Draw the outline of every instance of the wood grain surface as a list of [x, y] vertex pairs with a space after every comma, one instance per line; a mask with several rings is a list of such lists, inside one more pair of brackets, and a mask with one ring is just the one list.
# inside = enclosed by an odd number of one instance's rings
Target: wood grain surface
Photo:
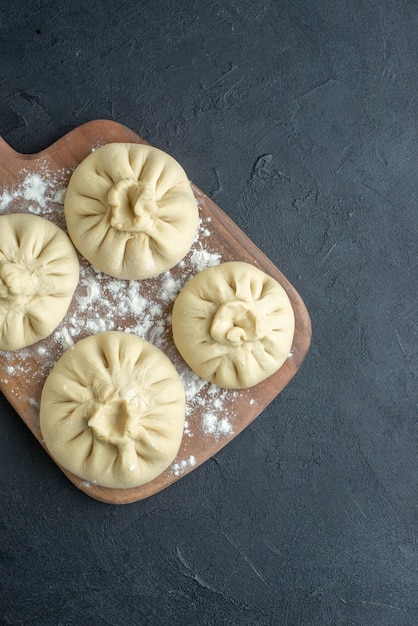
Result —
[[[93, 498], [106, 503], [119, 504], [133, 502], [148, 497], [165, 488], [203, 463], [234, 438], [259, 415], [287, 384], [299, 369], [309, 349], [311, 337], [311, 325], [309, 315], [303, 302], [296, 290], [272, 262], [215, 203], [194, 185], [192, 185], [198, 204], [202, 221], [210, 225], [209, 241], [211, 250], [219, 254], [222, 261], [239, 260], [251, 263], [274, 277], [286, 290], [295, 313], [296, 326], [291, 354], [279, 371], [255, 387], [237, 392], [223, 392], [223, 411], [232, 427], [229, 432], [208, 434], [202, 427], [201, 416], [209, 393], [214, 391], [204, 384], [199, 392], [200, 403], [190, 403], [187, 420], [188, 432], [184, 435], [177, 459], [165, 472], [148, 484], [133, 489], [110, 489], [86, 482], [61, 467], [62, 471], [75, 486]], [[78, 127], [41, 152], [30, 155], [18, 154], [0, 138], [0, 193], [7, 193], [23, 184], [28, 175], [48, 175], [58, 188], [65, 188], [73, 170], [94, 148], [109, 142], [125, 142], [148, 143], [124, 125], [106, 120], [96, 120]], [[39, 402], [43, 384], [53, 364], [63, 352], [63, 346], [49, 337], [41, 342], [17, 352], [0, 352], [0, 389], [22, 419], [45, 449], [39, 425]], [[159, 277], [140, 282], [148, 298], [158, 300], [161, 284]], [[64, 227], [62, 206], [57, 203], [55, 216], [50, 204], [47, 211], [41, 206], [38, 213]], [[2, 210], [1, 214], [29, 211], [28, 201], [22, 201], [17, 197]], [[185, 369], [168, 332], [165, 351]], [[84, 313], [78, 309], [77, 290], [67, 315], [83, 317]], [[173, 302], [161, 303], [168, 320]], [[182, 275], [180, 266], [171, 271], [172, 276], [180, 280]], [[86, 327], [77, 338], [89, 334]], [[132, 325], [132, 318], [126, 318], [126, 326]], [[118, 303], [116, 299], [114, 305], [117, 311]]]

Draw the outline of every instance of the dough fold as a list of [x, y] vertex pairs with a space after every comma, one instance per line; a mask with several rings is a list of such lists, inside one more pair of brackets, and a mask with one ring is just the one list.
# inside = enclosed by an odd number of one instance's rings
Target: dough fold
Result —
[[295, 322], [293, 309], [285, 291], [277, 281], [258, 268], [248, 263], [234, 261], [221, 264], [207, 269], [194, 276], [183, 288], [175, 300], [172, 315], [173, 338], [177, 348], [184, 359], [194, 372], [204, 379], [223, 387], [237, 389], [251, 387], [266, 379], [280, 368], [288, 357], [293, 340]]
[[46, 219], [38, 216], [18, 213], [0, 216], [0, 350], [16, 350], [30, 345], [48, 336], [59, 324], [67, 312], [79, 279], [79, 264], [76, 252], [68, 236], [58, 227]]
[[121, 331], [109, 331], [92, 335], [79, 341], [58, 360], [48, 377], [42, 391], [40, 410], [40, 422], [42, 434], [49, 452], [59, 464], [84, 480], [109, 488], [131, 488], [147, 483], [163, 472], [175, 458], [182, 440], [185, 412], [185, 392], [180, 378], [168, 357], [156, 347], [135, 335]]
[[75, 170], [70, 180], [66, 194], [64, 208], [68, 232], [76, 248], [96, 269], [116, 278], [127, 279], [143, 279], [155, 276], [172, 268], [187, 254], [196, 235], [198, 224], [198, 207], [189, 181], [181, 165], [168, 154], [156, 148], [144, 144], [112, 143], [101, 147], [84, 159]]

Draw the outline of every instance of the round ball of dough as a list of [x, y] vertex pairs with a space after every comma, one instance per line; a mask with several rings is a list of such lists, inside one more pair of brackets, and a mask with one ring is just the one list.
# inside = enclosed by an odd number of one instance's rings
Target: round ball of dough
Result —
[[135, 335], [121, 331], [109, 331], [89, 336], [81, 340], [63, 354], [49, 374], [42, 391], [40, 410], [40, 424], [45, 443], [52, 457], [63, 467], [84, 480], [109, 488], [131, 488], [147, 483], [163, 472], [176, 457], [182, 438], [185, 414], [185, 394], [181, 380], [169, 358], [159, 349]]
[[77, 249], [96, 269], [116, 278], [127, 279], [143, 279], [155, 276], [175, 266], [188, 252], [196, 235], [198, 224], [198, 207], [189, 181], [183, 169], [175, 159], [159, 149], [144, 144], [112, 143], [101, 147], [84, 159], [73, 173], [66, 192], [64, 208], [69, 235]]
[[0, 216], [0, 350], [16, 350], [30, 345], [48, 336], [59, 324], [66, 314], [79, 279], [79, 264], [76, 252], [68, 236], [58, 227], [48, 220], [38, 216], [27, 214], [10, 214]]
[[178, 350], [191, 369], [202, 378], [222, 387], [237, 389], [254, 386], [276, 372], [287, 358], [292, 344], [294, 332], [294, 313], [286, 292], [277, 281], [256, 267], [244, 262], [227, 262], [207, 269], [194, 276], [183, 288], [175, 300], [172, 316], [173, 339]]

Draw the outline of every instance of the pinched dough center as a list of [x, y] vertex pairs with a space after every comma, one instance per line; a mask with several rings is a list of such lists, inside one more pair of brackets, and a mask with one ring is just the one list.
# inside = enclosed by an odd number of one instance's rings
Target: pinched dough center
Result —
[[158, 209], [154, 191], [148, 186], [134, 179], [126, 178], [122, 178], [113, 185], [108, 192], [107, 196], [107, 200], [110, 211], [110, 225], [117, 230], [127, 232], [143, 232], [147, 233], [153, 226]]
[[17, 306], [21, 306], [25, 304], [38, 294], [40, 287], [39, 278], [33, 270], [22, 262], [17, 262], [5, 261], [0, 264], [0, 298], [6, 301], [8, 306], [12, 307]]
[[248, 302], [240, 300], [235, 300], [221, 304], [218, 308], [214, 316], [210, 329], [210, 334], [213, 339], [220, 344], [238, 346], [246, 342], [252, 342], [258, 340], [262, 335], [259, 318], [256, 313], [252, 304]]
[[137, 465], [137, 453], [135, 445], [135, 441], [147, 436], [146, 432], [140, 421], [139, 403], [134, 399], [127, 399], [123, 397], [117, 397], [116, 393], [114, 398], [106, 401], [97, 403], [87, 424], [91, 429], [95, 437], [102, 442], [117, 448], [123, 463], [131, 470], [135, 469]]

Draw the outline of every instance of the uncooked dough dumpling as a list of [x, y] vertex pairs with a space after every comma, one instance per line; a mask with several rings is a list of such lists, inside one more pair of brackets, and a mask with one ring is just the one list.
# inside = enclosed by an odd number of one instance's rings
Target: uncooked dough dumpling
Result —
[[277, 281], [256, 267], [244, 262], [227, 262], [207, 269], [194, 276], [183, 288], [175, 300], [172, 316], [173, 339], [181, 355], [194, 372], [204, 379], [212, 382], [221, 387], [237, 389], [251, 387], [266, 379], [280, 368], [288, 356], [292, 345], [295, 324], [293, 310], [286, 292]]
[[58, 360], [48, 377], [42, 391], [40, 410], [40, 427], [48, 450], [57, 463], [82, 479], [109, 488], [131, 488], [147, 483], [163, 472], [176, 457], [182, 438], [185, 414], [185, 393], [180, 377], [169, 359], [161, 350], [135, 335], [121, 331], [109, 331], [92, 335], [79, 341]]
[[9, 214], [0, 216], [0, 350], [16, 350], [30, 345], [48, 336], [59, 324], [66, 314], [79, 279], [79, 263], [75, 249], [67, 235], [58, 227], [48, 220], [38, 216], [27, 214]]
[[198, 224], [198, 207], [189, 181], [184, 170], [176, 160], [166, 153], [149, 145], [126, 143], [111, 143], [101, 147], [84, 159], [73, 173], [66, 192], [64, 208], [69, 235], [79, 252], [97, 269], [113, 277], [124, 279], [143, 279], [158, 275], [179, 263], [189, 250], [196, 235]]

